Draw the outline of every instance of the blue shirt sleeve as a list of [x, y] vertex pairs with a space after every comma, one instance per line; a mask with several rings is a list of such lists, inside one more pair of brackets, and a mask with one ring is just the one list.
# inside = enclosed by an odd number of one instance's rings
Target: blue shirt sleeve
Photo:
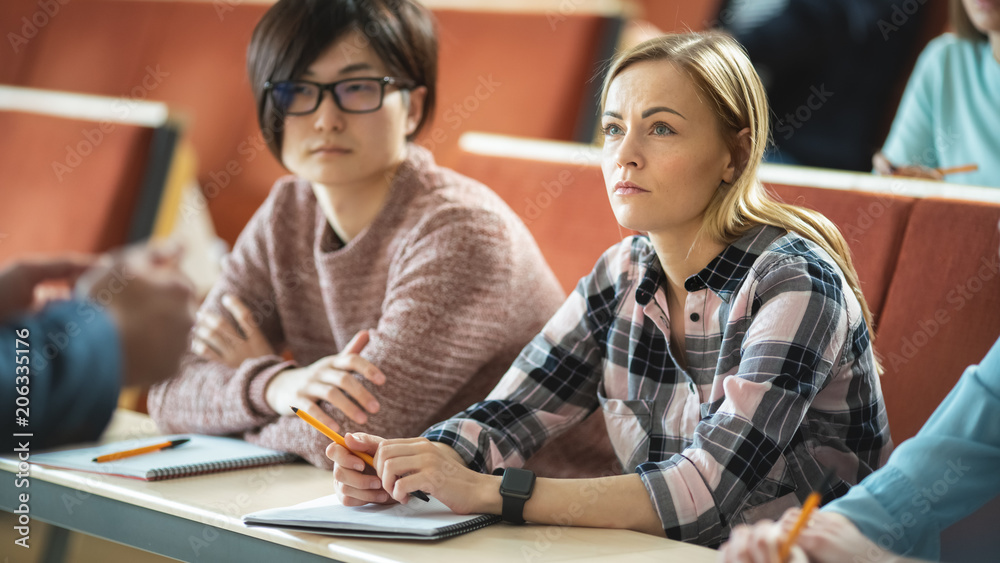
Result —
[[892, 455], [885, 467], [869, 476], [847, 494], [823, 508], [845, 515], [871, 540], [882, 547], [901, 554], [935, 560], [940, 556], [940, 531], [969, 515], [1000, 493], [1000, 480], [996, 477], [1000, 464], [1000, 340], [979, 365], [969, 367], [958, 383], [915, 437], [902, 443]]
[[[81, 301], [55, 303], [36, 314], [6, 319], [0, 326], [0, 369], [2, 384], [0, 391], [0, 412], [4, 413], [2, 444], [4, 454], [10, 454], [18, 444], [29, 443], [32, 452], [62, 444], [92, 441], [102, 433], [116, 407], [122, 376], [122, 352], [116, 327], [107, 313], [91, 304]], [[15, 437], [14, 433], [25, 433], [31, 436]]]
[[940, 39], [930, 43], [920, 55], [908, 82], [882, 151], [885, 156], [895, 165], [919, 165], [935, 168], [940, 166], [939, 157], [935, 143], [935, 117], [939, 112], [935, 106], [939, 103], [937, 91], [944, 77], [942, 56], [944, 44]]

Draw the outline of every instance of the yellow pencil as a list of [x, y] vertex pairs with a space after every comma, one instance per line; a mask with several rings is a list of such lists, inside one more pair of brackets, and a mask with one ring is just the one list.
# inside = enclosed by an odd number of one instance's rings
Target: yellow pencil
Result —
[[108, 462], [139, 455], [158, 451], [179, 446], [189, 441], [189, 438], [184, 438], [160, 443], [143, 447], [107, 454], [93, 458], [93, 462], [101, 463]]
[[[343, 447], [353, 454], [359, 457], [369, 465], [374, 468], [374, 459], [369, 454], [355, 451], [348, 447], [343, 437], [308, 413], [295, 407], [291, 407], [292, 411], [306, 422]], [[426, 494], [421, 491], [414, 491], [409, 494], [424, 501], [430, 500]]]
[[835, 474], [833, 468], [828, 468], [824, 474], [824, 478], [821, 485], [808, 496], [804, 504], [800, 515], [785, 541], [781, 545], [779, 551], [779, 562], [784, 563], [787, 561], [792, 547], [814, 511], [819, 505], [822, 499], [822, 495], [821, 491], [826, 488]]
[[968, 172], [973, 172], [978, 170], [978, 164], [973, 163], [965, 165], [945, 168], [939, 168], [938, 171], [941, 175], [945, 175]]
[[782, 544], [779, 551], [779, 559], [780, 563], [785, 563], [790, 555], [790, 551], [802, 529], [808, 521], [812, 513], [818, 506], [822, 495], [817, 491], [813, 491], [808, 497], [804, 505], [801, 513], [793, 528], [786, 539]]
[[332, 440], [363, 460], [369, 465], [374, 468], [374, 459], [369, 454], [352, 450], [348, 447], [345, 440], [341, 435], [330, 428], [308, 413], [295, 407], [291, 407], [293, 412], [309, 424]]

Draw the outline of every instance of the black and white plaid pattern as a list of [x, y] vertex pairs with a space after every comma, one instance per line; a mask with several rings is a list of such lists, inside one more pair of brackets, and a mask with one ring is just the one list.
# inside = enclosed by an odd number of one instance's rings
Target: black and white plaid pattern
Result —
[[472, 468], [487, 473], [498, 467], [519, 466], [546, 442], [602, 407], [611, 439], [622, 465], [641, 476], [668, 537], [713, 546], [725, 541], [732, 525], [780, 515], [787, 507], [800, 505], [813, 488], [820, 486], [825, 468], [834, 467], [838, 478], [822, 492], [828, 502], [883, 464], [892, 446], [868, 331], [861, 309], [834, 261], [818, 245], [774, 227], [757, 226], [724, 250], [698, 274], [686, 280], [685, 331], [687, 370], [679, 368], [671, 350], [665, 278], [648, 237], [630, 237], [607, 251], [539, 335], [534, 338], [487, 399], [426, 431], [425, 437], [452, 445]]

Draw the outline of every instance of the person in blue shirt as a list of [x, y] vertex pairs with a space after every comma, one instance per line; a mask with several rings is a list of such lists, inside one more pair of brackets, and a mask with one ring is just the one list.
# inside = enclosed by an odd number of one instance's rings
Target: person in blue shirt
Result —
[[[940, 558], [940, 531], [973, 513], [1000, 493], [1000, 381], [1000, 343], [999, 339], [979, 365], [970, 366], [953, 389], [916, 436], [904, 442], [894, 451], [886, 465], [866, 478], [843, 497], [828, 504], [812, 516], [793, 549], [791, 561], [839, 562], [844, 561], [903, 561], [902, 555], [933, 560]], [[799, 516], [799, 509], [790, 509], [779, 522], [762, 522], [752, 526], [735, 528], [720, 557], [725, 561], [776, 561], [779, 546]]]
[[[1000, 187], [1000, 59], [1000, 0], [951, 0], [952, 23], [957, 33], [948, 33], [933, 40], [922, 53], [910, 79], [883, 149], [872, 159], [876, 173], [910, 176], [967, 184]], [[974, 163], [978, 170], [942, 175], [943, 169], [963, 166]]]
[[[173, 375], [186, 345], [195, 307], [190, 283], [177, 269], [179, 254], [152, 250], [135, 250], [98, 259], [89, 257], [31, 258], [10, 263], [0, 270], [0, 409], [6, 414], [0, 444], [0, 455], [9, 455], [22, 445], [31, 453], [62, 444], [96, 440], [112, 417], [121, 385], [149, 385]], [[34, 312], [36, 291], [50, 282], [76, 282], [77, 298], [52, 302]]]

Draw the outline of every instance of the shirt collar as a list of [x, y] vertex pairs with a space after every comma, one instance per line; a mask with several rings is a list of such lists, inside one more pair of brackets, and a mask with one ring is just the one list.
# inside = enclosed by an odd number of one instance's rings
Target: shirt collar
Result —
[[[769, 225], [759, 225], [752, 228], [728, 246], [698, 273], [685, 280], [685, 289], [689, 292], [696, 292], [707, 288], [714, 292], [727, 303], [746, 276], [748, 271], [761, 255], [774, 240], [785, 234], [785, 230]], [[649, 303], [653, 295], [665, 281], [665, 275], [654, 251], [644, 258], [643, 275], [634, 295], [638, 304], [644, 306]]]

